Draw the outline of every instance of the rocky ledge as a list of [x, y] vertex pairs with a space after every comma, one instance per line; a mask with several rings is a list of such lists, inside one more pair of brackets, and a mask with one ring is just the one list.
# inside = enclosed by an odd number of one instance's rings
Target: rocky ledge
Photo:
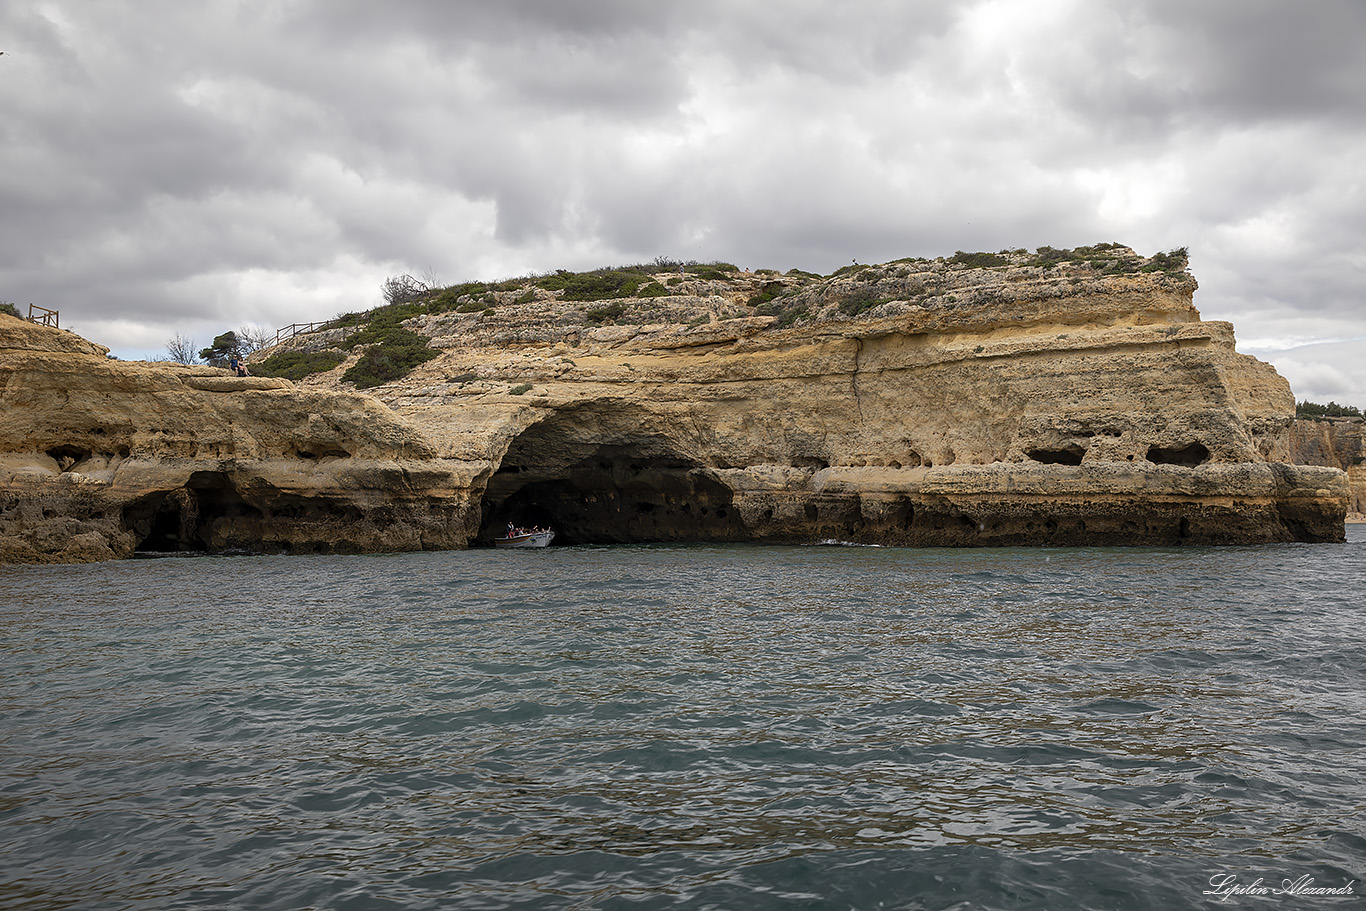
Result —
[[585, 304], [531, 284], [483, 293], [480, 303], [415, 313], [402, 324], [440, 352], [404, 377], [359, 395], [342, 380], [367, 349], [346, 342], [364, 330], [362, 320], [293, 339], [288, 350], [338, 365], [300, 380], [236, 379], [212, 368], [111, 362], [99, 346], [0, 316], [0, 527], [5, 561], [75, 561], [127, 556], [138, 550], [364, 551], [462, 547], [485, 542], [509, 521], [554, 526], [563, 543], [662, 541], [843, 541], [922, 545], [1204, 544], [1342, 540], [1349, 485], [1341, 469], [1289, 464], [1294, 398], [1271, 366], [1235, 352], [1232, 326], [1199, 319], [1190, 274], [1107, 244], [1139, 267], [1120, 271], [1080, 259], [1037, 265], [1007, 254], [985, 263], [916, 260], [857, 269], [829, 278], [739, 272], [667, 284], [677, 276], [661, 271], [650, 295]]
[[298, 389], [286, 379], [238, 378], [215, 368], [113, 361], [105, 349], [63, 332], [0, 316], [0, 562], [85, 562], [132, 556], [137, 551], [353, 552], [463, 547], [473, 533], [478, 501], [468, 499], [475, 482], [466, 463], [441, 459], [427, 439], [374, 398], [360, 394]]

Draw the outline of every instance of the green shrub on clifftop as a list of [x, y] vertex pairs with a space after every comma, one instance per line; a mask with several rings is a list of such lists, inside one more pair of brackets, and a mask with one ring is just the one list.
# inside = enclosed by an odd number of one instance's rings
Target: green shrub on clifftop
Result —
[[948, 259], [948, 263], [964, 266], [970, 268], [986, 268], [1010, 264], [1008, 258], [1002, 255], [983, 252], [967, 253], [958, 250], [954, 256]]
[[586, 302], [635, 296], [638, 288], [652, 280], [651, 275], [637, 267], [627, 267], [619, 269], [606, 268], [584, 273], [570, 273], [562, 270], [536, 280], [537, 285], [550, 291], [562, 291], [562, 299], [567, 301]]
[[1344, 405], [1331, 401], [1326, 405], [1305, 400], [1297, 403], [1296, 408], [1296, 416], [1308, 418], [1327, 417], [1361, 417], [1362, 413], [1360, 409], [1354, 406]]
[[587, 310], [585, 314], [586, 319], [594, 323], [614, 322], [622, 317], [626, 311], [625, 305], [619, 302], [600, 307]]
[[772, 281], [767, 283], [747, 300], [748, 305], [757, 308], [769, 303], [783, 293], [787, 287], [784, 282]]
[[355, 385], [359, 388], [371, 388], [406, 376], [413, 369], [423, 363], [439, 356], [439, 352], [427, 346], [425, 338], [407, 329], [398, 328], [389, 330], [382, 343], [372, 345], [352, 367], [347, 370], [342, 379]]
[[1187, 268], [1188, 262], [1188, 249], [1184, 247], [1179, 247], [1165, 253], [1158, 253], [1151, 257], [1149, 264], [1142, 268], [1141, 272], [1179, 272]]
[[888, 302], [890, 298], [877, 295], [873, 287], [865, 285], [858, 287], [839, 303], [838, 308], [843, 314], [852, 317]]
[[408, 336], [416, 337], [414, 333], [402, 327], [402, 322], [415, 316], [425, 313], [426, 309], [421, 303], [390, 305], [371, 311], [369, 321], [357, 332], [349, 336], [340, 346], [345, 350], [351, 350], [361, 345], [388, 344], [392, 337], [397, 345], [406, 343]]
[[275, 354], [252, 366], [252, 371], [255, 375], [278, 377], [298, 381], [306, 376], [334, 369], [344, 360], [344, 355], [336, 351], [305, 352], [301, 351], [286, 351]]
[[737, 267], [729, 263], [717, 261], [710, 263], [694, 263], [685, 264], [683, 268], [685, 272], [699, 279], [726, 279], [728, 275], [739, 271]]
[[367, 320], [364, 314], [353, 312], [349, 312], [344, 314], [340, 314], [328, 322], [319, 327], [319, 331], [325, 331], [340, 328], [348, 328], [361, 325]]

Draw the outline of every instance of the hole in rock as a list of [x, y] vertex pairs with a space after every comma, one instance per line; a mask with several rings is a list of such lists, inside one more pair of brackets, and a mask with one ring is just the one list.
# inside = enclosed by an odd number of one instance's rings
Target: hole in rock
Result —
[[523, 527], [550, 527], [556, 531], [554, 545], [739, 540], [745, 537], [744, 526], [732, 504], [732, 493], [700, 464], [682, 455], [660, 427], [652, 427], [648, 418], [628, 413], [578, 410], [560, 413], [528, 429], [512, 442], [500, 468], [488, 482], [481, 505], [481, 527], [476, 543], [486, 544], [503, 533], [508, 523]]
[[296, 448], [292, 452], [295, 458], [313, 461], [324, 459], [340, 459], [349, 458], [351, 454], [346, 450], [334, 447], [323, 446], [311, 448], [301, 449]]
[[1077, 445], [1073, 444], [1059, 449], [1034, 449], [1027, 451], [1026, 455], [1032, 460], [1046, 464], [1055, 464], [1076, 466], [1081, 464], [1086, 453], [1085, 449]]
[[1148, 461], [1158, 464], [1168, 464], [1187, 467], [1195, 467], [1208, 461], [1211, 455], [1207, 447], [1199, 443], [1192, 443], [1182, 447], [1166, 448], [1154, 445], [1149, 448], [1146, 455]]
[[62, 472], [69, 471], [75, 465], [91, 457], [91, 451], [80, 447], [68, 445], [60, 445], [47, 450], [46, 454], [56, 462]]

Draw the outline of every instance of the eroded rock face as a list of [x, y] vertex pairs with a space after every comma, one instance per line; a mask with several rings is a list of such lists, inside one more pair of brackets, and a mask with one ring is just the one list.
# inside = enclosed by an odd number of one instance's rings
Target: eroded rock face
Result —
[[299, 390], [286, 380], [234, 377], [214, 368], [110, 361], [103, 350], [72, 335], [0, 316], [0, 562], [80, 562], [130, 556], [136, 551], [352, 552], [463, 547], [470, 534], [469, 466], [438, 458], [429, 442], [374, 399], [362, 395]]
[[554, 525], [567, 543], [648, 540], [840, 540], [917, 545], [1238, 543], [1341, 540], [1347, 482], [1340, 471], [1287, 464], [1294, 401], [1288, 385], [1269, 365], [1237, 353], [1229, 324], [1201, 321], [1190, 300], [1195, 283], [1134, 276], [1110, 281], [1110, 292], [1087, 290], [991, 307], [980, 301], [945, 312], [893, 305], [893, 315], [779, 330], [750, 318], [713, 321], [704, 326], [615, 326], [586, 332], [578, 345], [496, 345], [453, 348], [405, 382], [377, 390], [380, 396], [428, 432], [450, 457], [487, 460], [492, 475], [482, 498], [485, 535], [511, 521]]
[[[444, 353], [371, 397], [346, 391], [338, 379], [347, 364], [296, 387], [286, 381], [232, 377], [210, 368], [110, 362], [98, 345], [0, 316], [0, 527], [3, 561], [75, 561], [127, 556], [141, 548], [313, 552], [457, 548], [488, 541], [509, 522], [554, 526], [562, 543], [658, 541], [847, 541], [916, 545], [1163, 544], [1342, 540], [1348, 477], [1336, 467], [1290, 465], [1294, 403], [1288, 384], [1269, 365], [1235, 352], [1231, 325], [1202, 321], [1191, 303], [1195, 282], [1185, 273], [1069, 276], [1057, 268], [1040, 277], [1024, 269], [918, 272], [881, 266], [871, 272], [877, 305], [861, 311], [867, 293], [841, 279], [804, 288], [797, 304], [820, 317], [788, 328], [743, 301], [768, 278], [750, 276], [728, 296], [720, 283], [647, 303], [670, 321], [588, 326], [582, 307], [545, 296], [481, 313], [449, 313], [410, 322]], [[342, 340], [336, 330], [293, 345], [332, 347]]]
[[1348, 515], [1355, 521], [1366, 521], [1366, 422], [1359, 418], [1296, 419], [1290, 430], [1290, 444], [1292, 459], [1296, 464], [1322, 466], [1342, 469], [1347, 473], [1349, 484]]

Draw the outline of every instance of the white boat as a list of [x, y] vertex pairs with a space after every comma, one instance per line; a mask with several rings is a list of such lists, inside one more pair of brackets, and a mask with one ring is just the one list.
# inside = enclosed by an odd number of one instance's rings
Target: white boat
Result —
[[498, 548], [543, 548], [549, 545], [554, 537], [554, 531], [548, 529], [542, 531], [511, 534], [494, 539], [494, 545]]

